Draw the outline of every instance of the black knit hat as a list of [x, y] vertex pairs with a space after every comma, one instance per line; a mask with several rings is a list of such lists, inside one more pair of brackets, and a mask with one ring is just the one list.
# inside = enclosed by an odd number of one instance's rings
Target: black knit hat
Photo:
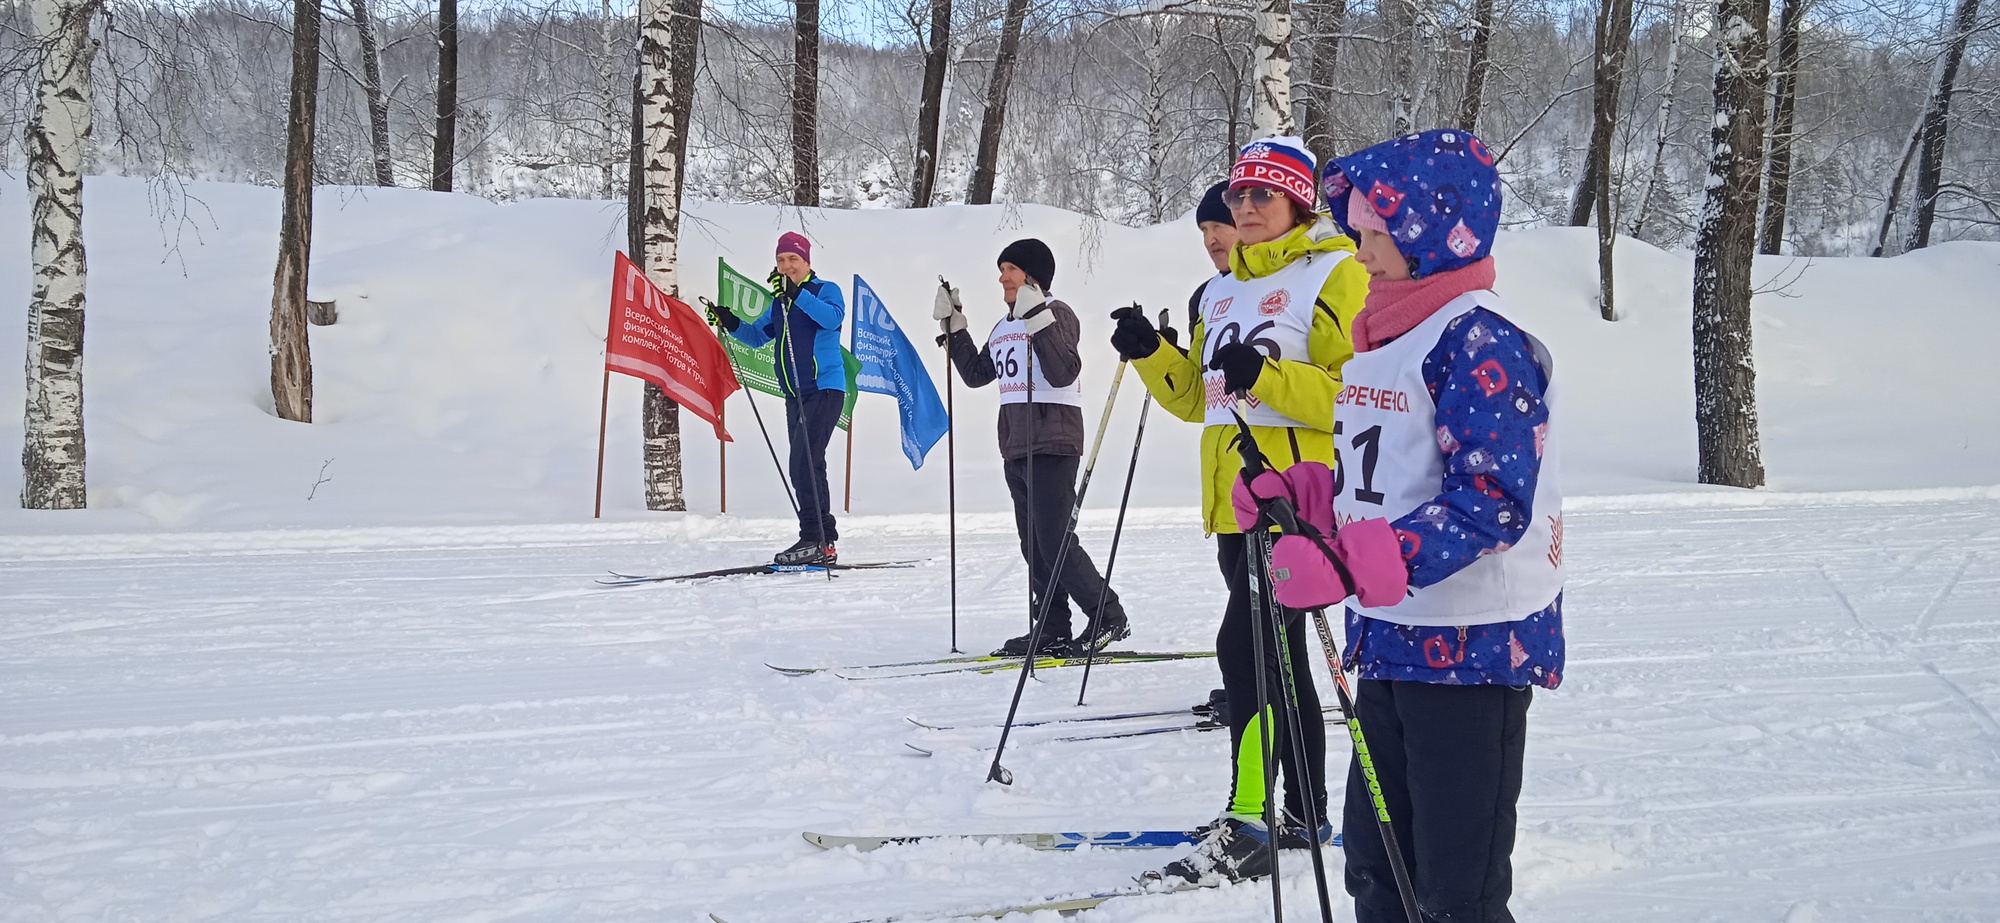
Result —
[[1233, 226], [1233, 215], [1223, 200], [1223, 194], [1228, 187], [1228, 182], [1216, 182], [1204, 194], [1195, 212], [1195, 220], [1198, 225], [1208, 222], [1217, 222]]
[[997, 257], [997, 263], [1010, 263], [1020, 268], [1045, 291], [1051, 291], [1055, 269], [1054, 255], [1048, 246], [1038, 239], [1028, 238], [1015, 241], [1006, 246]]

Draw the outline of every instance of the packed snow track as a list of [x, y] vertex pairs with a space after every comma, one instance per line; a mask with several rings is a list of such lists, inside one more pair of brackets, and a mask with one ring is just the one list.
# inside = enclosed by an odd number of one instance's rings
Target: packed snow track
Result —
[[[943, 533], [862, 516], [845, 522], [844, 557], [924, 560], [916, 569], [751, 577], [613, 590], [592, 585], [603, 572], [676, 572], [756, 562], [784, 543], [782, 523], [748, 522], [638, 542], [616, 529], [496, 527], [472, 539], [419, 529], [0, 540], [0, 920], [463, 921], [488, 920], [819, 921], [950, 912], [1116, 887], [1172, 851], [1041, 852], [1009, 844], [944, 841], [858, 852], [814, 849], [799, 831], [874, 834], [1178, 828], [1212, 818], [1225, 796], [1225, 736], [1193, 732], [1084, 743], [1055, 743], [1063, 727], [1021, 729], [1008, 745], [1013, 788], [984, 783], [988, 729], [922, 730], [903, 717], [967, 726], [999, 721], [1016, 678], [1007, 672], [861, 681], [777, 674], [762, 664], [851, 664], [945, 655], [950, 639]], [[1516, 859], [1516, 915], [1533, 921], [1986, 920], [2000, 919], [2000, 505], [1990, 491], [1793, 497], [1733, 506], [1654, 499], [1579, 501], [1567, 517], [1569, 666], [1561, 688], [1534, 702]], [[1159, 514], [1128, 527], [1116, 572], [1142, 650], [1209, 649], [1220, 595], [1211, 547], [1188, 516]], [[1212, 660], [1109, 666], [1092, 674], [1087, 711], [1073, 708], [1080, 670], [1047, 670], [1026, 692], [1026, 718], [1191, 706], [1218, 684]], [[960, 647], [982, 652], [1025, 623], [1023, 574], [1009, 524], [996, 520], [960, 535]], [[1240, 887], [1108, 902], [1086, 920], [1268, 920], [1269, 889]], [[1289, 914], [1314, 917], [1305, 862], [1287, 869]], [[1080, 534], [1101, 563], [1110, 517], [1092, 513]]]

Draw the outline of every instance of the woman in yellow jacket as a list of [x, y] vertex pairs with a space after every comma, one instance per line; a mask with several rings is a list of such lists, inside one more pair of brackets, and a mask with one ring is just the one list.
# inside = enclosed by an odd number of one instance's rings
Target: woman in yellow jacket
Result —
[[[1112, 340], [1164, 409], [1187, 421], [1202, 423], [1203, 526], [1217, 539], [1218, 562], [1228, 588], [1228, 602], [1217, 636], [1217, 653], [1229, 705], [1233, 774], [1229, 803], [1191, 855], [1168, 866], [1164, 874], [1202, 883], [1247, 879], [1270, 872], [1262, 734], [1267, 726], [1284, 775], [1286, 819], [1277, 835], [1280, 848], [1305, 848], [1311, 835], [1330, 840], [1329, 824], [1309, 833], [1303, 827], [1307, 797], [1326, 819], [1323, 722], [1304, 721], [1304, 753], [1295, 752], [1279, 708], [1257, 714], [1252, 599], [1249, 583], [1249, 542], [1235, 523], [1230, 491], [1241, 466], [1232, 409], [1235, 393], [1248, 394], [1248, 420], [1262, 453], [1280, 470], [1301, 461], [1336, 462], [1334, 414], [1342, 364], [1354, 354], [1348, 330], [1366, 295], [1367, 273], [1354, 258], [1354, 243], [1327, 224], [1316, 233], [1314, 159], [1297, 137], [1259, 139], [1243, 148], [1224, 195], [1240, 240], [1230, 255], [1230, 272], [1206, 282], [1187, 353], [1167, 343], [1138, 310], [1121, 310]], [[1300, 613], [1288, 611], [1286, 626], [1301, 715], [1318, 715], [1320, 707], [1310, 668], [1311, 640]], [[1279, 702], [1275, 639], [1263, 638], [1267, 687]]]

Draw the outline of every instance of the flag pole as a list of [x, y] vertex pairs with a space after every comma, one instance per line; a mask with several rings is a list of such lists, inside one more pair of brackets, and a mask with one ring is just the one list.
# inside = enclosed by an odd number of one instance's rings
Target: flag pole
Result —
[[[719, 513], [727, 513], [727, 441], [718, 440], [719, 456]], [[726, 432], [726, 405], [717, 407], [719, 420]]]
[[603, 373], [603, 381], [600, 406], [600, 430], [597, 459], [595, 501], [593, 518], [601, 518], [606, 429], [608, 417], [608, 389], [610, 370], [608, 364]]
[[[853, 457], [855, 413], [850, 413], [849, 425], [847, 429], [845, 459], [843, 512], [851, 512], [853, 473]], [[848, 349], [851, 355], [858, 344], [858, 319], [850, 315], [851, 322], [849, 329], [850, 341]], [[858, 413], [858, 382], [856, 382], [855, 409]], [[861, 277], [856, 275], [857, 288]]]

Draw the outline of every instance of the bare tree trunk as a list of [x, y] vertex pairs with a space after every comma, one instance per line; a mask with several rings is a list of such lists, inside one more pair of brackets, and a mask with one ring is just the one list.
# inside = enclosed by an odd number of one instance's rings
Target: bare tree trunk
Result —
[[1784, 236], [1792, 166], [1797, 86], [1802, 57], [1801, 23], [1811, 4], [1811, 0], [1784, 0], [1781, 10], [1777, 55], [1773, 84], [1765, 208], [1759, 252], [1774, 255], [1779, 254]]
[[1382, 0], [1387, 12], [1383, 13], [1389, 37], [1389, 132], [1393, 137], [1415, 132], [1415, 98], [1411, 89], [1415, 83], [1413, 58], [1416, 28], [1413, 0]]
[[1718, 0], [1716, 20], [1719, 35], [1708, 190], [1695, 249], [1693, 331], [1700, 482], [1743, 487], [1762, 487], [1765, 478], [1761, 457], [1752, 346], [1751, 299], [1765, 114], [1763, 99], [1769, 77], [1766, 59], [1769, 0]]
[[452, 191], [453, 177], [455, 161], [455, 131], [458, 103], [457, 71], [458, 39], [457, 0], [439, 0], [437, 35], [438, 54], [435, 133], [430, 188], [435, 191]]
[[1670, 141], [1672, 114], [1677, 93], [1684, 26], [1684, 14], [1687, 0], [1670, 0], [1672, 7], [1669, 41], [1664, 79], [1660, 93], [1660, 102], [1656, 116], [1655, 149], [1645, 186], [1631, 229], [1631, 236], [1640, 237], [1652, 215], [1657, 191], [1666, 183], [1664, 155]]
[[[691, 117], [696, 93], [696, 78], [699, 61], [699, 46], [702, 30], [703, 0], [673, 0], [674, 13], [673, 28], [673, 90], [675, 121], [674, 159], [684, 177], [687, 151], [692, 125]], [[677, 179], [674, 224], [676, 240], [678, 233], [680, 208], [678, 204], [685, 188], [684, 179]]]
[[1906, 241], [1906, 251], [1928, 247], [1934, 219], [1949, 125], [1949, 112], [1958, 70], [1971, 35], [1979, 28], [1978, 17], [1979, 0], [1959, 0], [1955, 19], [1938, 72], [1938, 79], [1926, 106], [1921, 131], [1922, 145], [1918, 164], [1915, 206], [1916, 214]]
[[[640, 11], [640, 70], [644, 208], [642, 265], [650, 279], [668, 294], [678, 294], [677, 253], [684, 151], [678, 102], [683, 98], [678, 85], [691, 79], [680, 71], [693, 59], [674, 44], [689, 33], [675, 21], [682, 15], [671, 0], [642, 0]], [[656, 386], [648, 384], [643, 411], [643, 456], [648, 510], [685, 511], [678, 407]]]
[[1613, 144], [1625, 62], [1632, 32], [1633, 0], [1600, 0], [1596, 24], [1593, 94], [1593, 124], [1585, 174], [1574, 196], [1570, 224], [1579, 227], [1589, 225], [1592, 210], [1604, 211], [1596, 207], [1600, 198], [1607, 198], [1610, 185], [1610, 151]]
[[646, 159], [645, 154], [643, 74], [643, 58], [635, 57], [630, 99], [631, 111], [629, 139], [626, 209], [628, 258], [643, 268], [645, 264]]
[[1925, 116], [1920, 115], [1917, 123], [1912, 131], [1898, 170], [1892, 181], [1875, 245], [1871, 253], [1871, 257], [1883, 257], [1895, 218], [1899, 211], [1902, 193], [1909, 170], [1916, 157], [1923, 134]]
[[795, 24], [791, 106], [792, 119], [793, 205], [817, 207], [820, 203], [817, 131], [819, 24], [819, 0], [794, 0]]
[[1468, 62], [1463, 94], [1460, 106], [1458, 124], [1462, 130], [1475, 133], [1482, 104], [1484, 85], [1490, 65], [1490, 44], [1494, 11], [1494, 0], [1475, 0], [1471, 26], [1472, 32], [1468, 53]]
[[1005, 113], [1027, 7], [1027, 0], [1007, 0], [998, 49], [991, 74], [976, 155], [972, 183], [967, 199], [968, 204], [991, 204], [996, 178], [999, 149], [1005, 122]]
[[940, 126], [946, 77], [950, 61], [951, 0], [930, 0], [931, 23], [925, 49], [925, 66], [918, 118], [917, 145], [911, 207], [923, 208], [931, 206], [934, 195], [938, 163]]
[[1261, 0], [1255, 18], [1255, 35], [1252, 48], [1253, 78], [1251, 125], [1253, 134], [1259, 137], [1296, 135], [1297, 129], [1291, 106], [1291, 54], [1292, 0]]
[[85, 317], [86, 265], [82, 226], [82, 171], [91, 133], [91, 66], [95, 48], [89, 26], [100, 4], [34, 0], [29, 10], [39, 56], [34, 108], [23, 139], [28, 161], [27, 189], [31, 202], [31, 247], [32, 275], [27, 346], [21, 505], [25, 509], [81, 509], [87, 507], [82, 378], [82, 355]]
[[1347, 0], [1324, 0], [1307, 4], [1312, 30], [1308, 39], [1311, 65], [1311, 80], [1307, 88], [1304, 117], [1304, 138], [1308, 148], [1323, 163], [1342, 152], [1342, 144], [1336, 136], [1332, 118], [1333, 94], [1337, 79], [1341, 33], [1346, 28]]
[[282, 214], [270, 325], [271, 383], [276, 414], [284, 420], [312, 422], [312, 380], [307, 315], [308, 274], [311, 248], [317, 85], [320, 57], [320, 9], [317, 0], [294, 0], [293, 47]]
[[351, 0], [351, 11], [361, 52], [363, 71], [363, 87], [369, 118], [371, 151], [378, 186], [393, 187], [395, 182], [390, 144], [389, 115], [382, 79], [379, 48], [367, 0]]

